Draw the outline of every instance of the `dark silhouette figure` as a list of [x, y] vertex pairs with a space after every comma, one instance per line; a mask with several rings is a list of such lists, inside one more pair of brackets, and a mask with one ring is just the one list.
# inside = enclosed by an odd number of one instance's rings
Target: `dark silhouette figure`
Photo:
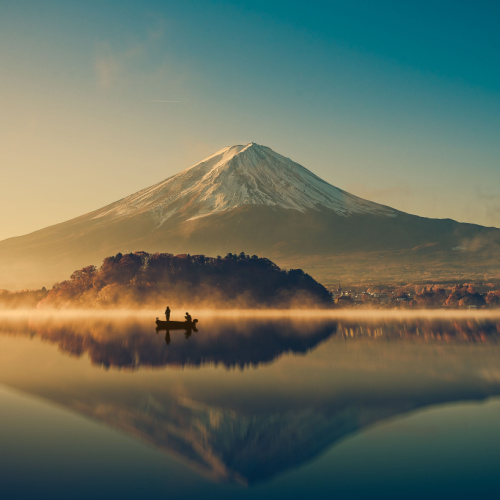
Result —
[[192, 317], [187, 311], [185, 315], [185, 320], [190, 323], [192, 322]]
[[166, 321], [168, 322], [170, 318], [170, 310], [169, 306], [167, 306], [165, 312], [166, 317]]

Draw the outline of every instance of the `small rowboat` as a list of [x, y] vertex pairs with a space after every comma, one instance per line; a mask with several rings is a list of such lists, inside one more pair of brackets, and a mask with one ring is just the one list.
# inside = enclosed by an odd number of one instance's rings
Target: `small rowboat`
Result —
[[197, 319], [193, 319], [191, 322], [185, 321], [166, 321], [160, 320], [156, 317], [156, 330], [191, 330], [196, 329], [196, 325], [199, 321]]

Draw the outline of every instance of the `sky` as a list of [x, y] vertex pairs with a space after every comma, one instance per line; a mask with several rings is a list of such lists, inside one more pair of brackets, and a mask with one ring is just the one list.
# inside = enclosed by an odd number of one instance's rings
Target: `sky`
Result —
[[325, 180], [356, 195], [418, 215], [500, 227], [500, 5], [499, 1], [423, 0], [238, 1], [192, 0], [134, 1], [0, 0], [0, 239], [20, 235], [87, 213], [164, 179], [196, 163], [224, 147], [253, 141], [268, 146], [311, 170]]

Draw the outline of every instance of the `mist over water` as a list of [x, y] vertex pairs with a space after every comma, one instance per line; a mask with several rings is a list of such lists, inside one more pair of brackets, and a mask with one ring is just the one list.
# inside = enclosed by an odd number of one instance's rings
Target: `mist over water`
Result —
[[[239, 319], [256, 318], [288, 318], [297, 320], [314, 318], [319, 319], [347, 319], [363, 321], [377, 320], [434, 319], [466, 319], [479, 320], [483, 319], [500, 320], [500, 309], [480, 310], [434, 309], [385, 309], [369, 308], [357, 309], [291, 308], [283, 309], [219, 308], [207, 308], [197, 307], [195, 316], [206, 318], [226, 318], [231, 317]], [[130, 318], [142, 318], [149, 319], [163, 316], [163, 308], [149, 308], [145, 307], [138, 309], [117, 308], [101, 309], [87, 309], [83, 308], [75, 309], [10, 309], [0, 310], [0, 320], [7, 318], [23, 319], [30, 318], [107, 318], [111, 320]], [[188, 304], [184, 304], [177, 307], [175, 313], [179, 317], [171, 319], [181, 319], [185, 311], [193, 308]]]
[[[74, 497], [88, 497], [96, 487], [102, 494], [134, 499], [139, 488], [153, 498], [163, 498], [166, 491], [189, 498], [254, 497], [270, 498], [333, 495], [364, 498], [369, 494], [400, 499], [402, 483], [392, 475], [403, 460], [416, 466], [401, 472], [412, 489], [407, 496], [420, 497], [445, 488], [459, 498], [472, 485], [485, 496], [500, 484], [490, 464], [500, 457], [500, 453], [488, 445], [500, 439], [498, 419], [500, 388], [500, 316], [493, 311], [440, 311], [241, 310], [192, 310], [181, 308], [172, 311], [172, 320], [180, 319], [186, 309], [198, 320], [197, 330], [157, 330], [154, 319], [163, 311], [21, 311], [0, 313], [0, 393], [5, 421], [17, 422], [0, 428], [0, 445], [10, 453], [0, 464], [0, 493], [16, 483], [26, 497], [43, 490], [52, 498], [61, 498], [69, 493], [58, 471], [62, 468], [83, 486]], [[19, 482], [26, 464], [42, 453], [41, 445], [51, 466], [29, 483]], [[456, 443], [462, 443], [476, 459], [474, 467], [455, 451]], [[70, 442], [54, 430], [55, 422], [73, 429]], [[445, 465], [452, 461], [460, 480], [450, 476]], [[117, 481], [116, 466], [131, 471]], [[363, 482], [352, 472], [364, 468]], [[24, 411], [25, 420], [13, 418], [17, 411]], [[424, 475], [428, 478], [426, 485], [418, 480]], [[99, 472], [91, 464], [100, 463]]]

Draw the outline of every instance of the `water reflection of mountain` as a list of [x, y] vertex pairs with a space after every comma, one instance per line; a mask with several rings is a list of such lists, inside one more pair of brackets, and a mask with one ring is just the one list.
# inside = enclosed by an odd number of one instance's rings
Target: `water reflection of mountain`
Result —
[[168, 365], [192, 365], [197, 366], [209, 363], [221, 364], [227, 367], [242, 367], [270, 362], [284, 353], [304, 354], [335, 333], [335, 323], [331, 321], [309, 322], [292, 322], [281, 319], [264, 321], [219, 321], [211, 320], [204, 321], [199, 331], [194, 332], [174, 331], [170, 332], [168, 345], [162, 340], [166, 333], [162, 331], [156, 332], [153, 322], [99, 321], [33, 321], [28, 324], [31, 335], [37, 335], [44, 340], [58, 344], [61, 350], [75, 356], [88, 355], [93, 363], [107, 367], [114, 367], [136, 369], [140, 367], [160, 367]]
[[[432, 403], [417, 402], [409, 400], [382, 402], [359, 402], [338, 406], [326, 401], [323, 407], [307, 407], [264, 414], [257, 410], [254, 415], [240, 414], [233, 410], [210, 406], [188, 399], [170, 401], [145, 395], [137, 406], [125, 406], [101, 403], [97, 406], [86, 406], [79, 403], [78, 410], [138, 437], [186, 461], [195, 469], [217, 481], [231, 481], [249, 485], [264, 481], [313, 459], [338, 441], [370, 424]], [[258, 407], [258, 401], [252, 402]]]
[[[11, 327], [9, 331], [26, 331], [58, 345], [63, 352], [80, 356], [86, 352], [95, 363], [113, 367], [184, 366], [186, 370], [144, 370], [126, 374], [98, 370], [86, 363], [73, 363], [66, 356], [64, 363], [58, 364], [56, 350], [49, 349], [50, 362], [32, 359], [32, 368], [42, 380], [17, 382], [15, 377], [3, 375], [0, 366], [0, 381], [48, 399], [154, 445], [190, 464], [195, 469], [217, 480], [253, 484], [264, 481], [306, 463], [346, 437], [374, 423], [420, 408], [456, 401], [481, 400], [500, 393], [498, 330], [494, 322], [461, 322], [458, 329], [450, 322], [431, 325], [423, 321], [363, 324], [322, 322], [308, 323], [277, 321], [204, 321], [187, 341], [183, 332], [172, 332], [172, 342], [167, 347], [161, 333], [157, 335], [149, 323], [102, 321], [75, 322], [48, 321], [25, 323], [23, 327]], [[241, 371], [212, 369], [214, 363], [230, 366], [258, 365], [258, 369]], [[445, 332], [452, 332], [457, 345], [444, 344]], [[286, 352], [307, 352], [306, 356], [279, 356]], [[477, 345], [482, 339], [490, 345]], [[191, 365], [200, 369], [188, 370]]]

